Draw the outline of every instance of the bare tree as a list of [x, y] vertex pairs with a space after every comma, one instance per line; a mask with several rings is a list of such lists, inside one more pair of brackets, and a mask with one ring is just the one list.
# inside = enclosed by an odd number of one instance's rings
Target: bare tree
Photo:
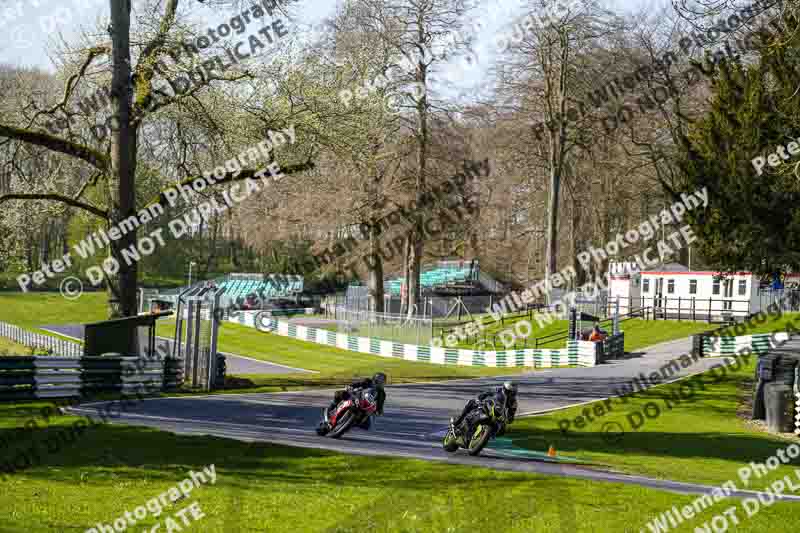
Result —
[[[42, 108], [34, 100], [31, 105], [35, 111], [30, 118], [21, 120], [19, 126], [0, 122], [0, 136], [22, 143], [39, 146], [55, 153], [66, 155], [92, 167], [94, 171], [74, 195], [50, 191], [43, 193], [10, 192], [0, 195], [0, 204], [13, 200], [42, 200], [61, 203], [87, 212], [102, 220], [110, 227], [136, 213], [136, 177], [140, 131], [146, 121], [187, 100], [196, 100], [201, 92], [216, 81], [236, 82], [252, 77], [246, 70], [236, 69], [230, 74], [219, 74], [212, 69], [203, 69], [201, 82], [186, 90], [181, 90], [169, 76], [168, 83], [175, 93], [171, 96], [155, 89], [154, 79], [161, 60], [176, 55], [176, 48], [181, 48], [187, 29], [176, 19], [180, 0], [167, 0], [160, 9], [152, 5], [152, 12], [157, 19], [154, 31], [143, 31], [139, 37], [138, 61], [133, 65], [131, 45], [131, 0], [110, 0], [109, 43], [100, 43], [84, 51], [82, 60], [66, 81], [63, 97], [54, 105]], [[111, 84], [110, 96], [114, 126], [108, 141], [95, 135], [87, 139], [86, 132], [75, 132], [67, 119], [74, 114], [68, 104], [80, 99], [80, 85], [89, 78], [90, 69], [103, 58], [110, 58]], [[137, 242], [135, 228], [110, 244], [110, 256], [119, 266], [117, 274], [107, 276], [110, 298], [109, 303], [112, 316], [128, 316], [136, 313], [137, 281], [137, 264], [122, 260], [121, 252]], [[216, 182], [222, 184], [253, 177], [256, 171], [248, 169], [236, 175], [232, 171]], [[95, 195], [88, 194], [100, 182], [106, 183], [106, 206], [96, 205]], [[44, 133], [45, 121], [66, 123], [67, 127], [61, 134]], [[314, 165], [308, 161], [301, 164], [283, 167], [284, 174], [300, 173]], [[184, 176], [182, 184], [190, 184], [200, 176]], [[176, 65], [171, 74], [181, 71], [186, 65]]]

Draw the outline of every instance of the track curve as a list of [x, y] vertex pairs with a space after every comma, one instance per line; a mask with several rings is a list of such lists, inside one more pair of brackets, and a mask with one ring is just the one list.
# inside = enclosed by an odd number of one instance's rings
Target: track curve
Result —
[[[318, 437], [315, 432], [323, 408], [330, 402], [333, 390], [310, 390], [281, 393], [253, 393], [146, 399], [133, 405], [118, 417], [115, 422], [153, 427], [182, 434], [205, 434], [247, 441], [264, 441], [293, 446], [325, 449], [344, 453], [413, 458], [602, 481], [619, 482], [687, 494], [711, 493], [711, 486], [634, 476], [585, 466], [552, 463], [508, 456], [499, 451], [486, 449], [480, 457], [474, 458], [462, 453], [448, 454], [441, 447], [441, 436], [451, 417], [458, 413], [468, 400], [489, 387], [500, 385], [504, 379], [496, 377], [442, 382], [388, 386], [385, 415], [377, 419], [370, 432], [354, 429], [339, 440]], [[684, 352], [688, 339], [654, 346], [642, 357], [586, 368], [553, 369], [512, 376], [519, 385], [520, 413], [565, 407], [615, 395], [619, 386], [642, 373], [647, 374], [660, 368], [668, 360]], [[71, 413], [98, 415], [106, 402], [93, 402], [70, 408]], [[696, 373], [721, 362], [717, 360], [700, 360], [674, 377]], [[753, 492], [741, 491], [733, 496], [753, 496]], [[783, 499], [800, 502], [800, 497], [789, 497]]]

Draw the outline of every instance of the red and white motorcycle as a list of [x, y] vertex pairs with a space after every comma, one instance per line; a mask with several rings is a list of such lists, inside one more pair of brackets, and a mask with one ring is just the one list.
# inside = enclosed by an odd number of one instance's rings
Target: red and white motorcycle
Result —
[[339, 438], [354, 426], [363, 426], [378, 410], [377, 391], [373, 388], [349, 390], [349, 398], [343, 400], [336, 407], [333, 413], [329, 413], [326, 407], [322, 421], [316, 432], [321, 436], [328, 436], [332, 438]]

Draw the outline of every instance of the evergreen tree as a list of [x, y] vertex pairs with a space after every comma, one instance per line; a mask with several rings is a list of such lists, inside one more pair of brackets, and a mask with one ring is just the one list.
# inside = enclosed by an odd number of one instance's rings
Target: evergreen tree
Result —
[[749, 64], [722, 62], [712, 81], [711, 111], [693, 125], [683, 142], [680, 165], [685, 180], [680, 190], [672, 191], [677, 199], [681, 192], [690, 192], [707, 187], [709, 196], [708, 208], [692, 211], [686, 218], [699, 238], [698, 249], [707, 260], [723, 271], [747, 270], [763, 275], [800, 269], [800, 154], [774, 168], [766, 163], [759, 174], [751, 161], [758, 156], [766, 158], [780, 146], [796, 140], [800, 134], [800, 67], [798, 25], [796, 20], [788, 20], [782, 32], [773, 34], [761, 30], [756, 62]]

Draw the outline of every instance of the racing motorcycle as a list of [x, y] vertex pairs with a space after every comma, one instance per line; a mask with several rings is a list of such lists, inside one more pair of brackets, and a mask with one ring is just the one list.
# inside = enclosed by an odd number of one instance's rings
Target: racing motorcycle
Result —
[[338, 404], [333, 413], [329, 415], [327, 407], [324, 413], [322, 422], [317, 430], [318, 434], [322, 436], [326, 435], [332, 438], [339, 438], [354, 426], [364, 426], [372, 415], [376, 414], [378, 408], [377, 393], [372, 387], [364, 389], [350, 390], [349, 399], [344, 400]]
[[443, 447], [446, 452], [453, 453], [460, 448], [466, 449], [471, 456], [478, 456], [490, 439], [503, 434], [507, 423], [506, 409], [493, 399], [487, 399], [482, 402], [466, 416], [460, 425], [455, 427], [453, 418], [447, 432], [443, 439]]

